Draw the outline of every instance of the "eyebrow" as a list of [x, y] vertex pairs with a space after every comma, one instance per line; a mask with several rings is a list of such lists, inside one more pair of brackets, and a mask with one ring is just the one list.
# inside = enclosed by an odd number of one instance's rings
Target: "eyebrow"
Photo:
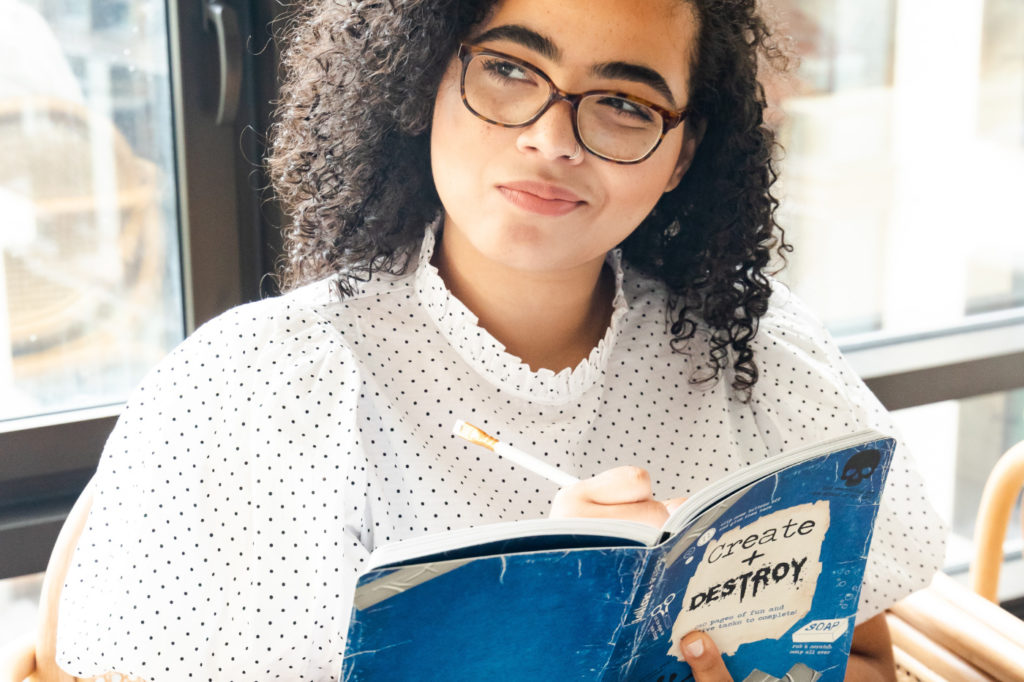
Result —
[[648, 67], [632, 63], [616, 61], [599, 64], [593, 67], [592, 71], [596, 76], [609, 79], [626, 80], [646, 84], [661, 94], [670, 102], [672, 107], [676, 107], [675, 99], [667, 83], [659, 73]]
[[520, 44], [553, 61], [561, 61], [561, 51], [550, 39], [537, 32], [522, 25], [510, 24], [495, 27], [476, 37], [472, 42], [476, 43], [491, 40], [506, 40]]
[[[496, 40], [505, 40], [519, 44], [553, 61], [560, 61], [562, 56], [561, 50], [551, 39], [525, 26], [514, 24], [508, 24], [491, 28], [473, 39], [473, 43]], [[643, 65], [619, 61], [596, 64], [591, 70], [592, 74], [600, 78], [631, 81], [647, 85], [663, 96], [670, 102], [672, 107], [676, 107], [675, 99], [665, 79], [656, 71]]]

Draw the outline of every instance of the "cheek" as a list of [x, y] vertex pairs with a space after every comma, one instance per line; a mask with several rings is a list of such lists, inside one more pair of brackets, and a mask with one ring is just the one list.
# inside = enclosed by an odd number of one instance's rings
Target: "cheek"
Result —
[[457, 79], [451, 77], [451, 69], [439, 87], [435, 102], [431, 128], [431, 163], [435, 186], [443, 203], [447, 204], [453, 194], [457, 194], [463, 181], [459, 176], [463, 174], [468, 161], [464, 155], [465, 136], [458, 133], [465, 128], [459, 109], [465, 109], [461, 102]]
[[478, 119], [467, 110], [461, 99], [457, 69], [449, 69], [439, 88], [435, 101], [430, 134], [431, 162], [435, 185], [443, 203], [448, 199], [453, 199], [469, 189], [474, 180], [479, 180], [494, 147], [492, 127]]
[[649, 159], [652, 165], [648, 166], [644, 163], [634, 167], [626, 166], [613, 166], [611, 169], [616, 177], [608, 177], [604, 183], [609, 192], [609, 206], [616, 206], [615, 214], [626, 224], [636, 227], [650, 212], [663, 195], [675, 167], [674, 162], [667, 163], [660, 159]]
[[[453, 141], [458, 139], [451, 133], [458, 125], [457, 113], [454, 107], [461, 104], [457, 80], [453, 76], [451, 67], [449, 69], [439, 87], [435, 100], [430, 132], [431, 138], [431, 155], [434, 160], [446, 153]], [[435, 173], [438, 167], [435, 162]]]

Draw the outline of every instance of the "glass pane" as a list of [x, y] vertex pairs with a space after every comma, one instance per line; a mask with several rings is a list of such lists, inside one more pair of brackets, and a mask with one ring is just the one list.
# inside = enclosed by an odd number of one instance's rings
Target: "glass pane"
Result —
[[44, 574], [38, 573], [4, 580], [0, 580], [0, 650], [14, 641], [34, 632], [38, 616], [38, 608]]
[[0, 212], [4, 216], [0, 240], [0, 420], [118, 402], [148, 368], [182, 338], [183, 328], [165, 4], [162, 0], [11, 0], [0, 4]]
[[767, 85], [785, 152], [781, 177], [781, 220], [797, 250], [782, 275], [837, 334], [871, 331], [910, 332], [956, 324], [972, 313], [1024, 306], [1024, 225], [1019, 198], [1024, 182], [1024, 4], [1018, 0], [944, 3], [940, 12], [930, 0], [774, 0], [782, 29], [792, 33], [801, 64], [789, 77], [772, 78]]
[[[942, 402], [893, 412], [925, 478], [936, 508], [951, 526], [952, 533], [947, 552], [947, 567], [951, 570], [964, 570], [972, 557], [975, 521], [985, 483], [997, 460], [1011, 445], [1024, 439], [1024, 388], [1009, 392], [995, 393], [963, 400]], [[1020, 499], [1011, 516], [1005, 547], [1007, 553], [1019, 552], [1024, 544], [1022, 536]]]

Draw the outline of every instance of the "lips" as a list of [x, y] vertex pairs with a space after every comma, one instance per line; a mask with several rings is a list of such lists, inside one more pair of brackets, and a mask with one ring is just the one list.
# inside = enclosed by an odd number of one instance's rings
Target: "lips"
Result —
[[518, 181], [499, 184], [498, 189], [509, 202], [518, 207], [529, 212], [541, 215], [556, 216], [567, 214], [587, 203], [570, 189], [547, 183], [531, 181]]

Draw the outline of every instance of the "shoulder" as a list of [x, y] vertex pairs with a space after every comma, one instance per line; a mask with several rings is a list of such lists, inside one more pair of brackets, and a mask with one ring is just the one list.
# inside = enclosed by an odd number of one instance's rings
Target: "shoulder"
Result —
[[[749, 342], [757, 360], [771, 359], [777, 356], [797, 356], [809, 360], [825, 353], [831, 354], [838, 353], [838, 348], [824, 325], [802, 301], [785, 284], [769, 278], [772, 292], [766, 312], [757, 321], [756, 332]], [[671, 335], [670, 327], [678, 312], [679, 298], [673, 294], [662, 280], [645, 274], [624, 263], [623, 293], [629, 306], [630, 318], [638, 325], [661, 328], [666, 335]], [[691, 354], [705, 353], [714, 331], [696, 309], [687, 311], [687, 318], [696, 326], [693, 335], [672, 346]]]
[[362, 283], [352, 295], [342, 298], [332, 278], [319, 281], [284, 294], [234, 307], [201, 325], [147, 373], [126, 404], [125, 414], [156, 408], [162, 412], [173, 402], [177, 408], [187, 405], [189, 396], [201, 396], [208, 403], [223, 403], [231, 393], [235, 396], [280, 391], [309, 398], [311, 394], [332, 390], [348, 394], [357, 391], [362, 379], [354, 351], [362, 326], [342, 324], [349, 317], [376, 318], [392, 308], [395, 294], [401, 295], [408, 287], [408, 277], [376, 276], [369, 282]]
[[768, 309], [759, 321], [757, 333], [751, 343], [759, 368], [763, 374], [777, 381], [777, 371], [786, 369], [799, 371], [805, 376], [827, 380], [838, 385], [854, 381], [859, 382], [843, 355], [839, 345], [817, 316], [791, 289], [773, 280], [771, 297], [768, 303]]
[[386, 306], [389, 297], [408, 288], [407, 277], [377, 276], [369, 282], [361, 283], [350, 296], [341, 297], [333, 277], [309, 284], [279, 296], [272, 297], [234, 307], [198, 327], [172, 354], [190, 355], [215, 353], [225, 359], [257, 359], [275, 351], [300, 356], [340, 350], [348, 345], [345, 335], [332, 321], [347, 311]]
[[271, 343], [293, 336], [298, 329], [308, 331], [322, 325], [323, 316], [318, 313], [325, 306], [330, 305], [339, 299], [330, 280], [322, 280], [285, 294], [238, 305], [202, 324], [183, 344], [207, 345], [218, 342], [243, 348], [254, 343]]
[[818, 317], [785, 285], [774, 281], [768, 312], [761, 318], [757, 333], [751, 343], [760, 376], [752, 394], [753, 410], [771, 415], [778, 427], [779, 434], [788, 433], [790, 438], [801, 436], [801, 440], [813, 441], [864, 428], [875, 428], [887, 432], [893, 429], [890, 416], [845, 358], [838, 344]]
[[755, 352], [771, 357], [777, 355], [798, 358], [806, 362], [834, 362], [841, 354], [837, 344], [823, 323], [792, 290], [778, 281], [772, 280], [772, 293], [767, 311], [759, 321], [757, 333], [752, 341]]
[[761, 328], [779, 333], [811, 338], [818, 338], [828, 334], [822, 321], [803, 301], [800, 297], [785, 284], [775, 279], [769, 279], [772, 291], [769, 301], [768, 309], [761, 319]]
[[125, 470], [134, 468], [136, 480], [156, 479], [172, 468], [204, 477], [198, 490], [217, 478], [208, 469], [216, 463], [213, 454], [228, 453], [245, 462], [254, 443], [272, 443], [276, 452], [315, 446], [317, 431], [309, 424], [340, 424], [339, 409], [358, 399], [363, 379], [347, 340], [325, 316], [322, 310], [339, 302], [329, 282], [320, 282], [284, 295], [238, 306], [206, 322], [146, 374], [126, 402], [101, 459], [100, 478], [107, 481], [125, 480]]
[[339, 298], [331, 282], [324, 280], [283, 295], [236, 306], [201, 325], [149, 371], [126, 402], [119, 423], [130, 423], [135, 419], [145, 419], [148, 424], [156, 417], [186, 419], [190, 409], [200, 405], [208, 412], [232, 404], [233, 413], [251, 412], [255, 405], [274, 400], [274, 395], [286, 391], [292, 396], [325, 390], [322, 378], [330, 374], [334, 388], [356, 390], [360, 379], [348, 341], [328, 319], [324, 311], [339, 304]]

